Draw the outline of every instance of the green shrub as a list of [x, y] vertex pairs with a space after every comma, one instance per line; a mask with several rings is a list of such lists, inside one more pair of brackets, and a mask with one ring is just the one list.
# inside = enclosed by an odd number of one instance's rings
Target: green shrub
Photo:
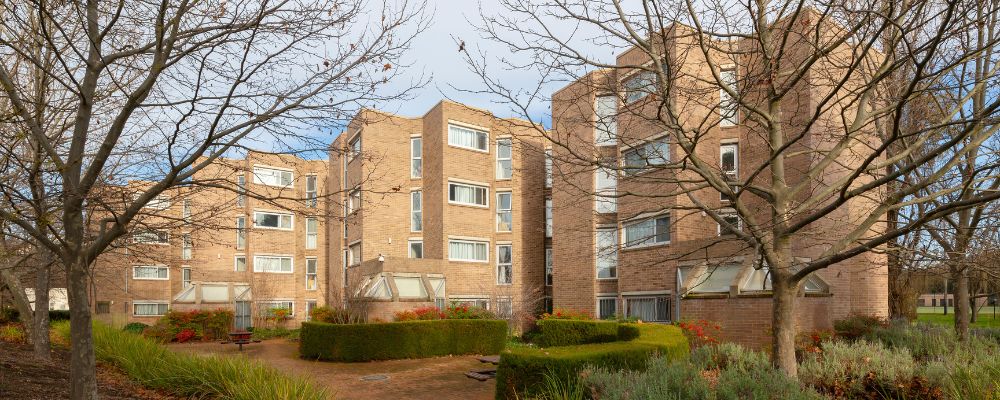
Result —
[[360, 361], [417, 358], [463, 354], [497, 354], [503, 349], [507, 339], [507, 322], [500, 320], [455, 320], [410, 321], [385, 323], [343, 325], [308, 322], [302, 324], [300, 336], [300, 354], [303, 358], [353, 362]]
[[522, 347], [510, 349], [502, 353], [496, 376], [497, 384], [496, 399], [526, 398], [541, 392], [546, 374], [557, 376], [574, 376], [588, 366], [597, 366], [614, 370], [644, 370], [650, 357], [658, 354], [668, 359], [681, 359], [687, 357], [689, 353], [687, 341], [680, 329], [674, 326], [650, 324], [631, 325], [639, 332], [638, 337], [631, 341], [539, 348]]
[[854, 343], [832, 342], [825, 346], [822, 353], [806, 355], [799, 368], [799, 377], [802, 382], [816, 388], [819, 392], [834, 395], [842, 395], [848, 398], [869, 398], [873, 396], [895, 398], [940, 398], [942, 390], [927, 380], [923, 372], [923, 367], [916, 362], [906, 348], [887, 348], [881, 344], [860, 340]]
[[127, 324], [123, 327], [123, 331], [124, 331], [136, 334], [141, 334], [150, 326], [140, 322], [134, 322]]
[[888, 326], [888, 322], [884, 319], [876, 316], [856, 315], [852, 315], [842, 320], [838, 320], [833, 322], [835, 334], [842, 338], [850, 340], [860, 339], [872, 333], [875, 329]]
[[481, 307], [470, 306], [466, 305], [455, 305], [447, 307], [443, 312], [444, 314], [443, 319], [496, 319], [496, 316], [491, 312]]
[[344, 308], [324, 306], [314, 308], [311, 312], [310, 315], [312, 321], [337, 324], [359, 323], [363, 322], [363, 317], [358, 316]]
[[300, 329], [289, 329], [282, 327], [277, 327], [275, 328], [257, 328], [252, 331], [252, 339], [257, 340], [265, 340], [277, 338], [298, 339]]
[[20, 324], [12, 324], [0, 325], [0, 341], [15, 343], [25, 343], [27, 339], [26, 332]]
[[233, 311], [224, 309], [212, 310], [169, 311], [151, 327], [144, 330], [144, 334], [153, 339], [163, 342], [167, 342], [177, 339], [185, 331], [193, 331], [195, 338], [208, 341], [227, 339], [230, 328], [233, 322]]
[[49, 310], [49, 317], [50, 321], [66, 321], [70, 320], [70, 310]]
[[[129, 334], [98, 323], [94, 325], [93, 336], [95, 354], [98, 360], [112, 364], [128, 375], [139, 384], [183, 398], [213, 398], [237, 400], [274, 399], [284, 400], [299, 399], [313, 400], [328, 399], [328, 394], [309, 380], [287, 376], [278, 371], [259, 362], [242, 356], [231, 357], [198, 355], [170, 351], [165, 347], [141, 336]], [[70, 337], [68, 322], [59, 322], [52, 327], [56, 332], [68, 341]]]
[[595, 343], [604, 343], [618, 341], [618, 323], [611, 321], [596, 321], [561, 319], [545, 319], [536, 322], [540, 332], [534, 339], [536, 344], [541, 347], [565, 346]]
[[19, 322], [19, 317], [20, 315], [18, 310], [14, 308], [0, 308], [0, 324], [3, 324], [15, 322]]
[[[602, 367], [589, 368], [582, 375], [582, 386], [589, 388], [596, 398], [604, 400], [656, 399], [675, 400], [700, 399], [709, 399], [712, 392], [707, 382], [702, 378], [700, 370], [686, 360], [676, 361], [665, 360], [657, 355], [649, 360], [645, 371], [614, 370]], [[549, 390], [547, 386], [542, 391], [543, 397], [547, 397]]]

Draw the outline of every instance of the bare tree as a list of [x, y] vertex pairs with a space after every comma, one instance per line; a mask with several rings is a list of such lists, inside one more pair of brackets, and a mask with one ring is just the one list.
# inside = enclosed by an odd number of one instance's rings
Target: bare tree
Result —
[[[789, 375], [797, 375], [794, 347], [796, 296], [811, 274], [875, 250], [884, 251], [887, 243], [946, 215], [970, 210], [1000, 197], [1000, 192], [957, 187], [927, 190], [964, 165], [996, 131], [998, 99], [985, 96], [997, 82], [997, 69], [990, 67], [965, 82], [964, 93], [946, 106], [939, 119], [913, 127], [899, 123], [902, 115], [928, 94], [953, 89], [953, 72], [979, 58], [995, 59], [995, 38], [963, 45], [966, 33], [984, 29], [976, 16], [997, 14], [995, 2], [876, 1], [819, 3], [796, 0], [757, 0], [746, 3], [645, 1], [628, 5], [616, 0], [552, 0], [540, 3], [523, 0], [505, 0], [503, 12], [483, 16], [482, 35], [507, 47], [512, 55], [498, 58], [470, 50], [468, 64], [483, 80], [483, 89], [529, 119], [534, 108], [548, 101], [552, 85], [573, 82], [573, 90], [562, 90], [555, 95], [582, 108], [583, 117], [568, 122], [563, 115], [553, 115], [554, 132], [540, 132], [552, 141], [557, 162], [580, 170], [612, 170], [621, 180], [616, 198], [672, 206], [671, 219], [692, 218], [695, 213], [710, 216], [728, 235], [692, 251], [725, 244], [761, 257], [755, 268], [768, 267], [772, 291], [773, 363]], [[574, 132], [560, 132], [560, 124], [595, 128], [593, 99], [604, 92], [618, 95], [614, 114], [619, 148], [642, 144], [651, 132], [666, 132], [671, 154], [647, 154], [641, 176], [613, 161]], [[757, 153], [743, 157], [736, 175], [719, 163], [717, 129], [722, 122], [737, 125], [740, 141], [749, 141]], [[532, 70], [542, 77], [537, 88], [515, 89], [495, 77], [502, 68]], [[918, 218], [888, 226], [887, 213], [920, 204], [927, 208]], [[974, 182], [991, 179], [992, 169], [968, 169]], [[984, 99], [975, 113], [960, 112], [977, 97]], [[873, 265], [870, 274], [884, 274], [885, 266]], [[910, 173], [922, 168], [929, 172], [914, 179]], [[622, 53], [618, 60], [608, 61], [604, 54]], [[805, 247], [810, 257], [796, 256]], [[894, 184], [909, 176], [905, 185]]]
[[[398, 80], [401, 54], [425, 24], [421, 5], [407, 2], [369, 6], [359, 0], [305, 0], [200, 2], [116, 1], [53, 2], [41, 0], [0, 3], [5, 22], [0, 35], [0, 87], [4, 96], [3, 142], [16, 150], [2, 157], [39, 159], [53, 171], [43, 179], [59, 190], [57, 229], [41, 230], [34, 222], [36, 217], [17, 202], [0, 208], [0, 217], [18, 226], [52, 254], [66, 270], [71, 311], [71, 398], [97, 399], [88, 289], [92, 262], [129, 229], [129, 224], [150, 201], [172, 186], [182, 185], [215, 160], [247, 144], [269, 145], [276, 151], [305, 148], [322, 141], [319, 134], [337, 126], [358, 107], [405, 95], [412, 86]], [[150, 181], [121, 211], [88, 227], [86, 211], [102, 186], [126, 184], [130, 180]], [[54, 103], [32, 95], [32, 79], [40, 75], [49, 80], [44, 99], [55, 99], [67, 114], [54, 125], [39, 117], [39, 111]], [[5, 202], [21, 186], [6, 185]]]

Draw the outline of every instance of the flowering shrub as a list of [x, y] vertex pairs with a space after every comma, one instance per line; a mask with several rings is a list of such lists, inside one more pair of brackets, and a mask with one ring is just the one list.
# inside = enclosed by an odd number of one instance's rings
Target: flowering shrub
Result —
[[194, 333], [185, 340], [190, 340], [199, 338], [206, 341], [212, 341], [227, 338], [233, 321], [233, 314], [231, 310], [218, 309], [213, 310], [169, 311], [152, 326], [143, 330], [143, 335], [162, 341], [178, 340], [180, 332], [188, 330]]
[[693, 350], [703, 346], [719, 344], [718, 338], [721, 333], [721, 326], [710, 321], [704, 320], [696, 321], [682, 321], [677, 324], [683, 331], [689, 342]]
[[559, 308], [555, 308], [552, 313], [543, 313], [539, 319], [543, 320], [550, 319], [577, 320], [590, 320], [592, 319], [589, 313], [582, 311], [570, 310]]
[[411, 310], [400, 311], [395, 313], [395, 321], [433, 320], [446, 319], [446, 314], [435, 307], [430, 306], [428, 307], [422, 307]]
[[197, 334], [194, 330], [190, 329], [183, 329], [175, 335], [174, 339], [180, 343], [184, 343], [189, 341], [195, 338]]
[[484, 308], [465, 305], [455, 305], [447, 307], [443, 312], [443, 319], [495, 319], [494, 314]]

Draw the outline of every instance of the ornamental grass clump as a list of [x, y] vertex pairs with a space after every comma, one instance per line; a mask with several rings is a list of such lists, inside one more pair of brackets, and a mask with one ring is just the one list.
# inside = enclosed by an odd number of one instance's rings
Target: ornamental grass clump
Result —
[[[115, 366], [139, 384], [177, 396], [187, 398], [211, 398], [241, 400], [270, 399], [285, 400], [297, 399], [314, 400], [328, 399], [326, 391], [305, 379], [286, 376], [273, 368], [241, 356], [207, 356], [173, 352], [165, 347], [144, 337], [119, 330], [97, 323], [93, 329], [93, 342], [97, 359]], [[66, 340], [70, 339], [68, 322], [53, 324], [53, 329]]]

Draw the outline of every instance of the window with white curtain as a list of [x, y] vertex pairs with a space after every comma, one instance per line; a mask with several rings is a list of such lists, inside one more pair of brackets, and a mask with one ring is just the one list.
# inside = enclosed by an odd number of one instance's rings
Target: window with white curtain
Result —
[[723, 69], [719, 74], [721, 86], [720, 91], [720, 101], [719, 106], [721, 119], [720, 126], [732, 126], [737, 124], [738, 120], [738, 102], [723, 88], [727, 88], [734, 92], [737, 90], [737, 75], [735, 69]]
[[670, 243], [670, 221], [669, 216], [664, 215], [637, 222], [627, 223], [624, 228], [624, 237], [623, 247], [638, 247], [657, 244]]
[[267, 167], [255, 167], [252, 169], [254, 177], [254, 183], [271, 186], [284, 187], [288, 187], [292, 186], [293, 180], [293, 171]]
[[484, 207], [488, 206], [488, 187], [463, 183], [449, 182], [449, 203]]
[[641, 172], [648, 168], [662, 166], [668, 164], [670, 160], [670, 150], [667, 135], [631, 148], [622, 152], [622, 166], [626, 174], [633, 174]]
[[318, 260], [315, 258], [306, 258], [305, 290], [316, 290], [318, 285], [317, 273], [318, 267]]
[[609, 319], [616, 318], [617, 314], [618, 304], [618, 297], [598, 297], [597, 301], [598, 305], [597, 319]]
[[169, 307], [168, 303], [133, 302], [133, 316], [162, 316], [166, 314]]
[[140, 280], [169, 280], [169, 268], [165, 266], [133, 266], [133, 279]]
[[318, 222], [317, 218], [313, 217], [307, 217], [305, 220], [305, 249], [316, 249], [318, 245]]
[[488, 152], [488, 133], [470, 128], [449, 124], [448, 127], [448, 144], [452, 146], [485, 152]]
[[245, 249], [246, 245], [246, 218], [241, 216], [236, 218], [236, 231], [237, 235], [236, 240], [236, 249], [240, 250]]
[[263, 211], [254, 211], [254, 223], [256, 228], [265, 228], [287, 230], [291, 230], [293, 226], [293, 218], [292, 214]]
[[449, 241], [449, 260], [456, 261], [483, 262], [488, 262], [488, 248], [489, 242], [485, 241], [459, 240], [453, 239]]
[[410, 230], [413, 232], [418, 232], [422, 231], [422, 191], [418, 190], [411, 191], [411, 225]]
[[508, 285], [512, 283], [512, 245], [509, 244], [497, 245], [497, 253], [496, 257], [497, 269], [497, 285]]
[[281, 256], [259, 255], [254, 257], [254, 272], [275, 273], [293, 273], [293, 260], [291, 256]]
[[611, 228], [603, 228], [597, 230], [595, 236], [595, 256], [597, 275], [597, 279], [611, 279], [617, 277], [618, 247], [618, 234], [617, 229]]
[[551, 199], [545, 199], [545, 237], [552, 237], [553, 233], [553, 204]]
[[611, 146], [617, 144], [617, 123], [616, 119], [618, 98], [614, 95], [609, 95], [605, 96], [597, 96], [595, 103], [595, 114], [596, 118], [595, 133], [595, 144], [598, 146]]
[[646, 322], [666, 322], [670, 321], [669, 310], [669, 297], [665, 295], [661, 296], [647, 296], [625, 297], [626, 316]]
[[418, 137], [410, 138], [411, 152], [411, 178], [422, 178], [422, 138]]
[[512, 231], [512, 192], [497, 192], [497, 202], [496, 206], [497, 210], [496, 224], [496, 230], [499, 232], [508, 232]]
[[613, 213], [617, 211], [617, 200], [616, 196], [617, 180], [616, 170], [604, 167], [599, 167], [595, 172], [595, 211], [598, 213]]
[[512, 175], [512, 142], [510, 138], [497, 139], [496, 170], [496, 179], [511, 179]]

